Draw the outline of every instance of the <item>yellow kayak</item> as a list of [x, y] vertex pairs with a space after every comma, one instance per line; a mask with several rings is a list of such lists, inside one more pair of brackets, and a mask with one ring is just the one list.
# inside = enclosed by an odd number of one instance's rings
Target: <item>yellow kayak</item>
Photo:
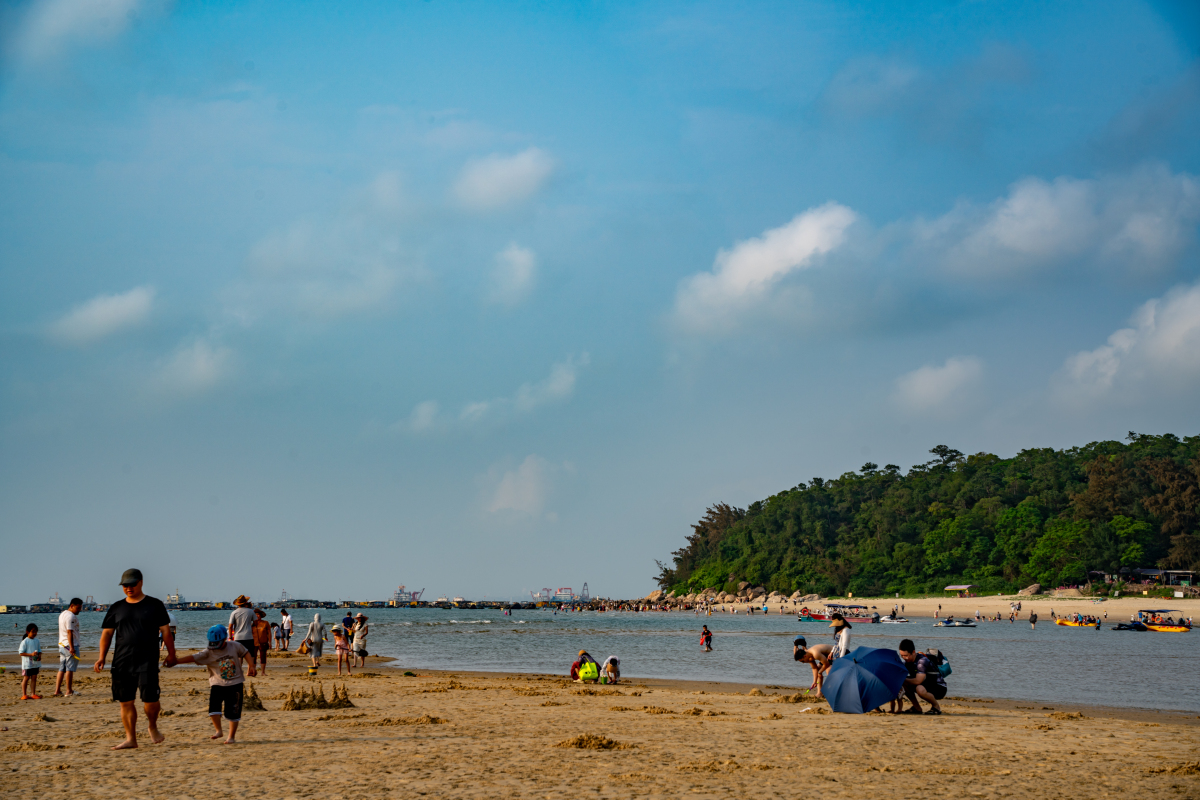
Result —
[[1058, 619], [1055, 621], [1057, 625], [1077, 627], [1096, 627], [1100, 624], [1096, 622], [1079, 622], [1063, 619]]
[[1146, 624], [1146, 628], [1151, 631], [1162, 632], [1187, 632], [1191, 630], [1187, 626], [1173, 625], [1166, 625]]

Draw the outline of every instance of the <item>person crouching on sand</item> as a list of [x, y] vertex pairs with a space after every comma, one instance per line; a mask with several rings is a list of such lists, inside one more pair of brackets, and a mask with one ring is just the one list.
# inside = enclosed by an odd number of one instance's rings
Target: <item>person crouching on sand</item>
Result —
[[250, 677], [256, 677], [254, 657], [248, 649], [236, 641], [230, 641], [226, 627], [218, 624], [211, 627], [207, 633], [208, 645], [206, 649], [177, 659], [175, 663], [197, 663], [207, 667], [210, 682], [209, 715], [216, 732], [211, 738], [218, 739], [223, 735], [221, 718], [223, 712], [230, 725], [229, 735], [223, 743], [234, 744], [243, 706], [244, 678], [240, 662], [245, 659]]
[[584, 650], [580, 650], [576, 661], [572, 664], [570, 676], [573, 681], [578, 682], [597, 681], [599, 677], [599, 664]]
[[606, 680], [608, 684], [615, 684], [619, 683], [620, 675], [620, 659], [614, 655], [610, 655], [605, 661], [601, 668], [601, 674]]
[[[900, 657], [910, 669], [911, 677], [905, 679], [904, 692], [911, 704], [911, 708], [903, 713], [921, 714], [926, 713], [940, 715], [942, 712], [938, 701], [946, 696], [947, 690], [946, 682], [927, 655], [916, 653], [914, 643], [909, 639], [903, 639], [898, 648]], [[918, 697], [929, 703], [931, 707], [928, 712], [923, 712], [918, 701]]]
[[799, 636], [794, 639], [793, 646], [793, 657], [796, 662], [809, 664], [813, 673], [813, 680], [807, 692], [816, 689], [816, 696], [822, 696], [823, 676], [823, 671], [830, 661], [830, 656], [833, 646], [828, 644], [819, 644], [808, 648], [805, 637]]

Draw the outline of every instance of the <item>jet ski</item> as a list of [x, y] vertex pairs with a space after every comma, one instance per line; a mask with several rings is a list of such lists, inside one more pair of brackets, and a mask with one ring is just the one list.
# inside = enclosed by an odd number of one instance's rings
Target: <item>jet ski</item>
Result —
[[1123, 622], [1111, 627], [1110, 630], [1119, 631], [1134, 631], [1145, 632], [1149, 630], [1146, 625], [1137, 621], [1127, 623]]

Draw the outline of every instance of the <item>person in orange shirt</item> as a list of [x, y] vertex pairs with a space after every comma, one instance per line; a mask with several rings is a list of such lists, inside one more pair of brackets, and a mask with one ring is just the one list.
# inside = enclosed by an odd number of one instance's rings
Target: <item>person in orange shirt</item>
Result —
[[272, 643], [272, 632], [270, 624], [265, 618], [265, 611], [259, 607], [254, 610], [256, 618], [251, 626], [255, 652], [261, 660], [261, 674], [266, 676], [267, 653]]

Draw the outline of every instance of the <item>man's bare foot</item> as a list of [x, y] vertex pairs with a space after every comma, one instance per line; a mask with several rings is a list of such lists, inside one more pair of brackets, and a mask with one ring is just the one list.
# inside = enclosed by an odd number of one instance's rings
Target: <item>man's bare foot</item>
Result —
[[148, 731], [152, 742], [156, 744], [162, 743], [166, 738], [155, 728], [150, 728]]
[[223, 744], [232, 744], [236, 743], [235, 739], [231, 738], [230, 738], [223, 741]]
[[210, 739], [215, 740], [220, 738], [224, 735], [222, 732], [218, 732], [210, 736]]
[[135, 749], [138, 747], [136, 740], [126, 739], [125, 741], [111, 748], [112, 750]]

